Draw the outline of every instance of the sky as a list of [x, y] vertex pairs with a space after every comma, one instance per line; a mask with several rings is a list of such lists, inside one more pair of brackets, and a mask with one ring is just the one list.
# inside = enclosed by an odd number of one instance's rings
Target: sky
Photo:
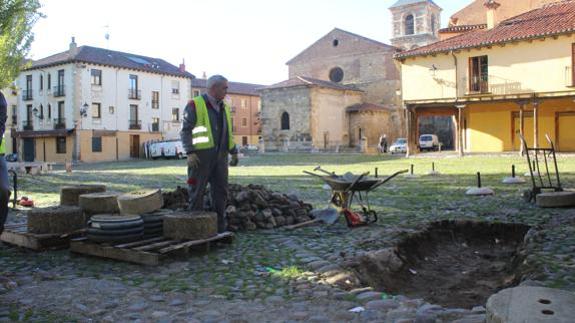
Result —
[[[389, 43], [391, 24], [391, 18], [388, 8], [397, 0], [203, 0], [41, 0], [41, 12], [47, 16], [37, 22], [33, 29], [35, 38], [30, 54], [31, 59], [39, 59], [68, 49], [71, 37], [75, 37], [78, 46], [88, 45], [163, 59], [177, 66], [184, 60], [188, 71], [201, 78], [203, 74], [222, 74], [232, 81], [269, 85], [287, 79], [288, 71], [285, 63], [336, 27], [382, 42]], [[434, 0], [443, 10], [440, 24], [445, 27], [449, 17], [472, 0]], [[105, 39], [106, 32], [110, 35], [109, 40]]]

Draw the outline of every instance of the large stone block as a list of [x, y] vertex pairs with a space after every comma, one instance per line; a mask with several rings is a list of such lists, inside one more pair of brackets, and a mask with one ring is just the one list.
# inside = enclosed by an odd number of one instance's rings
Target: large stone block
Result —
[[486, 308], [487, 312], [487, 323], [570, 323], [574, 322], [575, 294], [570, 292], [561, 290], [541, 287], [536, 287], [520, 286], [522, 287], [511, 288], [503, 290], [492, 296], [488, 299]]
[[190, 213], [179, 213], [167, 215], [164, 218], [163, 229], [164, 237], [177, 240], [200, 240], [209, 238], [217, 235], [217, 217], [216, 213], [210, 212], [192, 212]]
[[73, 206], [56, 206], [54, 207], [30, 209], [27, 216], [28, 228], [29, 233], [42, 234], [58, 234], [69, 233], [86, 227], [86, 221], [82, 211], [79, 207]]
[[96, 184], [94, 185], [75, 185], [65, 186], [61, 187], [60, 192], [60, 205], [75, 206], [79, 206], [79, 196], [85, 194], [104, 192], [106, 191], [106, 185], [101, 185]]

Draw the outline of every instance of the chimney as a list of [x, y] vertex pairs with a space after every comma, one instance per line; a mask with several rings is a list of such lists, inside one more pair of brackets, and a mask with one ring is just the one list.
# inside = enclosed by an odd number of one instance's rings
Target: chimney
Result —
[[186, 71], [185, 63], [185, 60], [183, 59], [181, 64], [179, 66], [179, 70], [182, 74], [183, 73]]
[[487, 30], [491, 30], [495, 27], [496, 19], [496, 10], [500, 7], [500, 3], [499, 3], [494, 0], [486, 0], [484, 4], [484, 5], [487, 9], [486, 15], [487, 21]]
[[71, 40], [71, 42], [69, 46], [69, 57], [72, 58], [77, 54], [77, 45], [75, 41], [75, 37], [72, 37]]

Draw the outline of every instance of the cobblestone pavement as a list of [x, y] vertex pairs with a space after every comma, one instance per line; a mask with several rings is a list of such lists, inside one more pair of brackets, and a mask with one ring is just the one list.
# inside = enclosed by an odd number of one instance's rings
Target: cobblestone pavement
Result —
[[[320, 322], [482, 322], [485, 317], [484, 303], [470, 309], [447, 308], [401, 295], [392, 295], [373, 290], [368, 286], [355, 286], [345, 267], [345, 260], [369, 251], [390, 247], [407, 234], [422, 228], [430, 221], [453, 219], [526, 223], [534, 228], [525, 239], [525, 270], [522, 284], [541, 285], [575, 291], [575, 209], [540, 209], [521, 200], [521, 191], [528, 186], [511, 187], [494, 184], [497, 193], [494, 197], [473, 198], [464, 196], [465, 188], [474, 181], [472, 176], [441, 175], [437, 177], [423, 176], [413, 179], [399, 179], [379, 189], [371, 201], [382, 216], [377, 225], [350, 230], [340, 223], [332, 227], [311, 227], [292, 231], [276, 230], [239, 233], [233, 244], [217, 247], [209, 253], [171, 262], [159, 267], [148, 267], [72, 255], [67, 250], [37, 253], [0, 244], [0, 321], [154, 322], [288, 322], [297, 321]], [[320, 207], [324, 206], [328, 193], [320, 185], [302, 176], [277, 179], [263, 179], [258, 182], [276, 191], [296, 191], [300, 198]], [[485, 183], [499, 183], [503, 174], [485, 175]], [[564, 176], [565, 185], [575, 186], [575, 176]], [[14, 213], [10, 215], [10, 222], [23, 221], [23, 216]], [[240, 177], [238, 182], [245, 184], [254, 178]], [[41, 185], [41, 178], [34, 181], [35, 185]], [[289, 187], [284, 183], [290, 179]]]

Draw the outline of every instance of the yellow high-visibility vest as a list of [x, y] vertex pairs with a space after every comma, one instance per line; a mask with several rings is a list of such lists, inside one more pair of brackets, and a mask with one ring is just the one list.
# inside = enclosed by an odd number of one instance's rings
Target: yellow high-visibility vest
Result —
[[[196, 115], [196, 124], [192, 131], [192, 143], [196, 150], [201, 150], [214, 148], [215, 144], [213, 140], [211, 128], [206, 102], [202, 96], [198, 96], [193, 99], [195, 105]], [[232, 126], [230, 109], [228, 105], [224, 103], [225, 119], [227, 124], [228, 140], [228, 149], [230, 150], [235, 147], [234, 138], [232, 132]]]
[[5, 144], [5, 133], [2, 137], [0, 145], [0, 155], [4, 155], [6, 151]]

